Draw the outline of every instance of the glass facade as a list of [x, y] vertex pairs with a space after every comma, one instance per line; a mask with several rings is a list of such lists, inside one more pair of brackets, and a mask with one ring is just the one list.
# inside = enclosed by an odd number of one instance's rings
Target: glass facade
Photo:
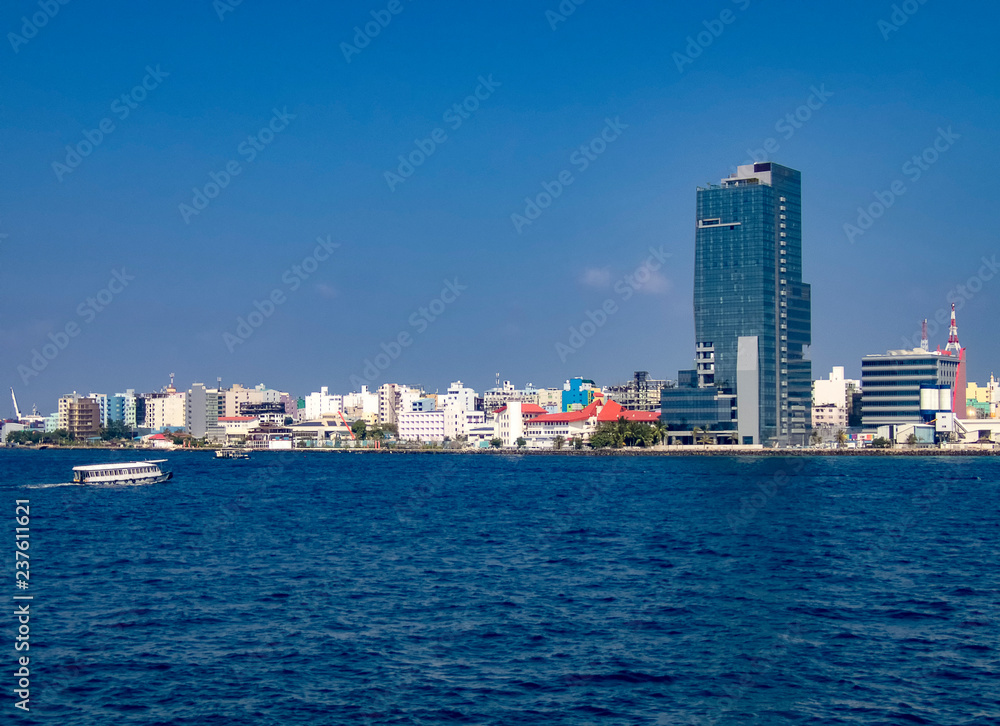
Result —
[[737, 173], [717, 185], [698, 189], [694, 293], [696, 349], [714, 351], [713, 384], [725, 393], [736, 393], [737, 352], [739, 336], [756, 336], [759, 341], [759, 421], [761, 442], [803, 443], [810, 424], [811, 400], [811, 366], [807, 349], [811, 342], [811, 306], [809, 285], [802, 283], [801, 202], [801, 172], [769, 162], [740, 166]]
[[696, 426], [708, 430], [736, 430], [734, 396], [718, 396], [716, 388], [687, 388], [669, 388], [661, 390], [661, 418], [671, 429], [688, 430]]
[[887, 424], [921, 423], [920, 392], [921, 386], [944, 386], [950, 388], [954, 386], [959, 363], [959, 358], [935, 352], [899, 351], [882, 355], [865, 356], [862, 360], [862, 424], [867, 428]]

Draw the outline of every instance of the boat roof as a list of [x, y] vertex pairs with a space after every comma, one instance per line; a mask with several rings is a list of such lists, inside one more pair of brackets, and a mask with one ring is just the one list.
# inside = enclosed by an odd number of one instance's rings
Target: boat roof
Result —
[[129, 462], [110, 462], [105, 464], [85, 465], [73, 467], [73, 471], [90, 471], [145, 466], [151, 464], [165, 463], [167, 459], [160, 459], [158, 460], [139, 461]]

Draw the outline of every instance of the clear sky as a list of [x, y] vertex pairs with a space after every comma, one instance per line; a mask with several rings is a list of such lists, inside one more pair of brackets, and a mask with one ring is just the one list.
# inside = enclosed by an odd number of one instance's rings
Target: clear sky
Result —
[[[50, 18], [37, 2], [14, 0], [0, 10], [0, 145], [0, 367], [24, 409], [52, 410], [60, 393], [160, 389], [173, 371], [181, 387], [196, 381], [270, 385], [302, 395], [321, 386], [347, 392], [357, 380], [411, 382], [435, 390], [458, 378], [481, 390], [501, 378], [548, 387], [580, 374], [604, 384], [627, 379], [636, 368], [671, 379], [693, 359], [692, 299], [695, 189], [748, 161], [752, 148], [803, 173], [804, 279], [812, 284], [814, 378], [841, 364], [858, 376], [861, 356], [918, 341], [920, 320], [950, 309], [949, 293], [960, 298], [959, 325], [974, 381], [1000, 368], [996, 318], [1000, 277], [980, 260], [1000, 255], [995, 228], [1000, 75], [994, 53], [997, 4], [926, 2], [870, 2], [810, 3], [745, 0], [698, 3], [612, 2], [542, 2], [469, 3], [416, 0], [322, 3], [66, 3]], [[612, 311], [586, 340], [570, 336], [610, 299]], [[892, 204], [875, 220], [857, 219], [878, 195]], [[543, 209], [528, 208], [527, 197], [546, 205], [545, 183], [556, 197]], [[367, 369], [386, 346], [385, 370]], [[945, 326], [930, 337], [932, 347], [946, 343]]]

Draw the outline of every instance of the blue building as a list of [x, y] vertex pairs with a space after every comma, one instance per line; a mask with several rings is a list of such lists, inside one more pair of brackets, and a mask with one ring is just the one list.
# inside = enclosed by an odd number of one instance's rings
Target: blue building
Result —
[[569, 379], [564, 385], [564, 389], [562, 393], [562, 412], [568, 412], [574, 409], [574, 405], [578, 404], [581, 409], [586, 407], [593, 401], [596, 385], [593, 380], [578, 378]]
[[800, 172], [771, 162], [744, 165], [719, 185], [698, 188], [694, 293], [696, 368], [699, 387], [714, 387], [722, 394], [736, 394], [740, 443], [804, 443], [810, 426], [811, 396], [811, 366], [807, 350], [811, 342], [810, 286], [802, 282], [801, 195]]

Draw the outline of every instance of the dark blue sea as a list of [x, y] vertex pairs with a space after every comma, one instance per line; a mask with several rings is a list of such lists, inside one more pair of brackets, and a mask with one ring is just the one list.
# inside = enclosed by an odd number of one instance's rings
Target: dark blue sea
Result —
[[[113, 452], [0, 451], [6, 609], [0, 670], [3, 722], [78, 725], [344, 724], [883, 725], [997, 726], [1000, 718], [1000, 458], [727, 458], [261, 453], [249, 461], [220, 461], [205, 453], [167, 453], [175, 479], [160, 485], [111, 488], [67, 487], [73, 465], [131, 458]], [[15, 499], [30, 499], [30, 585], [15, 590]], [[15, 653], [15, 594], [31, 594], [30, 651]], [[15, 708], [17, 655], [30, 655], [30, 713]]]

